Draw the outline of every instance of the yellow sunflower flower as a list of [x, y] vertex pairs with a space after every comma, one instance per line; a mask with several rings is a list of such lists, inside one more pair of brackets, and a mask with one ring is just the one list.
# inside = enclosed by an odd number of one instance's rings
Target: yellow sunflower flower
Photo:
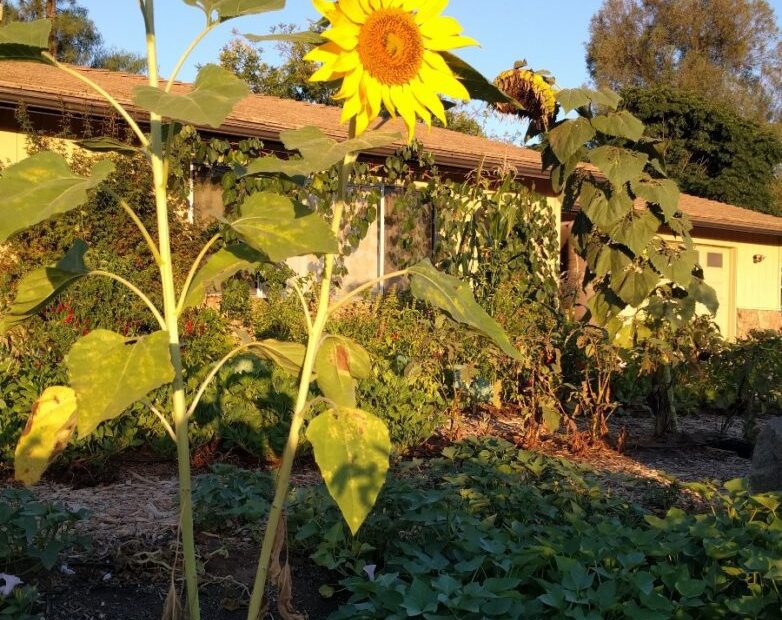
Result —
[[477, 44], [476, 40], [461, 35], [463, 29], [457, 20], [441, 15], [449, 0], [340, 0], [333, 2], [313, 0], [316, 9], [330, 21], [331, 28], [322, 35], [328, 42], [310, 52], [305, 59], [324, 63], [311, 77], [311, 81], [329, 81], [342, 79], [342, 85], [335, 98], [344, 101], [342, 123], [355, 118], [357, 135], [362, 133], [379, 114], [382, 106], [393, 116], [402, 116], [412, 140], [418, 116], [430, 126], [433, 115], [445, 124], [445, 110], [438, 94], [461, 100], [470, 100], [469, 92], [456, 77], [439, 52]]

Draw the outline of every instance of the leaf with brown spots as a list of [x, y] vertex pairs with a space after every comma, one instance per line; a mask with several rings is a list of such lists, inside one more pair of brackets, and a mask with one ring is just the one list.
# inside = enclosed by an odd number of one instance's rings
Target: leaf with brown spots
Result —
[[356, 407], [355, 391], [356, 387], [356, 379], [369, 378], [371, 371], [371, 360], [368, 352], [362, 347], [351, 339], [339, 336], [327, 336], [321, 344], [315, 362], [315, 371], [317, 375], [317, 383], [326, 398], [334, 402], [337, 406]]

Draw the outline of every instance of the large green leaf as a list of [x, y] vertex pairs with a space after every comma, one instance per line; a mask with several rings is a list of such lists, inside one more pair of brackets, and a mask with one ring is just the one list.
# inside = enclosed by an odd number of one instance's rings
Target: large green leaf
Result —
[[693, 272], [696, 266], [698, 259], [698, 250], [685, 250], [678, 252], [668, 252], [664, 253], [656, 251], [650, 252], [650, 259], [655, 268], [665, 277], [683, 288], [688, 288], [693, 278]]
[[284, 196], [269, 192], [261, 192], [250, 195], [240, 208], [240, 218], [229, 223], [235, 232], [241, 236], [248, 245], [267, 256], [271, 262], [277, 262], [291, 257], [312, 254], [321, 254], [336, 253], [338, 249], [337, 240], [327, 223], [317, 214]]
[[633, 201], [625, 192], [612, 192], [609, 199], [602, 190], [590, 184], [585, 184], [580, 196], [580, 201], [582, 210], [594, 224], [604, 229], [606, 229], [633, 211]]
[[52, 266], [37, 269], [25, 275], [19, 282], [15, 299], [6, 315], [0, 324], [0, 334], [17, 325], [22, 323], [38, 312], [54, 297], [59, 294], [71, 284], [89, 272], [84, 262], [83, 258], [88, 248], [83, 241], [77, 240], [72, 247], [60, 261]]
[[688, 296], [695, 302], [703, 304], [712, 315], [716, 315], [720, 304], [715, 289], [710, 286], [701, 278], [693, 277], [688, 288]]
[[642, 121], [626, 110], [620, 111], [594, 117], [591, 122], [594, 128], [598, 131], [604, 134], [626, 139], [635, 142], [641, 139], [645, 131], [645, 127]]
[[329, 137], [319, 128], [310, 126], [299, 129], [281, 132], [280, 137], [287, 150], [299, 151], [301, 158], [284, 160], [274, 156], [263, 157], [253, 161], [242, 171], [244, 175], [273, 174], [283, 174], [291, 178], [302, 179], [314, 173], [324, 171], [341, 162], [350, 154], [391, 145], [400, 138], [398, 134], [375, 132], [366, 132], [359, 137], [347, 141], [339, 142]]
[[208, 286], [217, 286], [240, 271], [252, 271], [256, 269], [265, 261], [266, 257], [244, 243], [231, 243], [210, 256], [206, 262], [193, 279], [187, 292], [183, 308], [190, 308], [200, 305], [204, 300]]
[[608, 89], [593, 90], [586, 88], [576, 88], [574, 89], [565, 89], [558, 91], [555, 95], [559, 104], [566, 113], [576, 109], [588, 106], [592, 104], [606, 107], [612, 110], [616, 110], [622, 98], [616, 93]]
[[612, 287], [618, 296], [625, 302], [631, 306], [638, 307], [648, 296], [654, 289], [659, 281], [659, 275], [649, 268], [637, 268], [633, 266], [617, 274], [612, 274]]
[[48, 49], [50, 32], [52, 25], [49, 19], [41, 19], [29, 22], [12, 22], [0, 28], [0, 61], [7, 60], [20, 60], [50, 62], [40, 54]]
[[95, 330], [77, 341], [66, 356], [65, 362], [68, 369], [71, 385], [76, 392], [78, 405], [78, 429], [80, 438], [89, 435], [102, 422], [117, 417], [133, 404], [155, 389], [171, 382], [174, 377], [174, 369], [171, 363], [168, 334], [161, 331], [136, 339], [129, 339], [108, 330]]
[[6, 169], [0, 177], [0, 243], [13, 234], [58, 214], [64, 213], [84, 204], [88, 198], [87, 192], [101, 183], [114, 171], [114, 164], [107, 159], [96, 162], [87, 178], [73, 174], [63, 157], [52, 152], [40, 152]]
[[139, 107], [167, 118], [193, 125], [207, 125], [214, 128], [219, 128], [238, 102], [250, 93], [249, 87], [231, 72], [216, 65], [210, 64], [202, 67], [199, 71], [192, 91], [187, 94], [166, 93], [163, 89], [150, 86], [137, 86], [133, 92], [133, 100]]
[[466, 88], [472, 99], [486, 102], [491, 104], [510, 103], [518, 106], [518, 103], [489, 81], [478, 71], [458, 56], [448, 52], [439, 52], [449, 67]]
[[619, 314], [623, 310], [622, 300], [618, 299], [611, 291], [599, 291], [587, 300], [585, 305], [590, 312], [592, 320], [601, 325], [605, 326], [608, 322]]
[[15, 450], [15, 479], [28, 486], [37, 483], [48, 465], [66, 446], [76, 428], [77, 414], [77, 404], [75, 392], [69, 387], [56, 386], [47, 388], [33, 405], [32, 411]]
[[271, 339], [267, 339], [253, 344], [249, 351], [276, 364], [283, 370], [294, 376], [298, 376], [302, 368], [306, 351], [306, 347], [299, 343], [287, 342]]
[[590, 244], [587, 250], [586, 259], [591, 270], [599, 277], [605, 276], [610, 273], [616, 273], [623, 272], [630, 265], [631, 260], [623, 251], [601, 242]]
[[589, 152], [590, 160], [606, 177], [617, 188], [621, 188], [624, 184], [641, 176], [648, 160], [648, 155], [633, 152], [623, 148], [611, 146], [601, 146]]
[[554, 154], [561, 163], [567, 162], [578, 150], [595, 137], [596, 132], [587, 119], [579, 117], [572, 120], [567, 120], [551, 130], [548, 135], [549, 143]]
[[318, 385], [325, 397], [332, 401], [337, 407], [356, 407], [356, 379], [368, 378], [371, 372], [371, 359], [369, 353], [357, 343], [348, 338], [340, 336], [327, 336], [320, 345], [315, 362], [315, 369]]
[[125, 155], [133, 155], [142, 152], [142, 149], [111, 137], [105, 137], [90, 138], [77, 141], [76, 144], [83, 149], [95, 152], [113, 152]]
[[411, 289], [413, 295], [443, 310], [454, 320], [467, 325], [492, 340], [501, 350], [514, 359], [521, 359], [521, 354], [513, 345], [503, 329], [476, 301], [468, 284], [456, 278], [437, 271], [429, 261], [425, 260], [409, 269], [412, 276]]
[[648, 177], [633, 183], [632, 188], [633, 192], [639, 197], [650, 203], [657, 204], [661, 209], [667, 221], [673, 218], [679, 209], [679, 205], [680, 191], [676, 182], [670, 179], [655, 179]]
[[352, 533], [356, 534], [370, 512], [384, 483], [389, 466], [391, 444], [388, 430], [384, 422], [375, 416], [360, 410], [348, 408], [338, 408], [326, 411], [315, 418], [308, 425], [306, 435], [313, 447], [314, 456], [329, 491], [336, 502]]
[[612, 239], [617, 242], [624, 245], [628, 248], [636, 255], [640, 255], [647, 247], [661, 225], [659, 221], [650, 211], [643, 211], [639, 213], [635, 212], [611, 226], [607, 232]]
[[249, 15], [280, 10], [285, 8], [285, 0], [183, 0], [186, 4], [200, 8], [205, 12], [210, 23], [215, 21], [219, 22], [226, 21], [233, 18]]

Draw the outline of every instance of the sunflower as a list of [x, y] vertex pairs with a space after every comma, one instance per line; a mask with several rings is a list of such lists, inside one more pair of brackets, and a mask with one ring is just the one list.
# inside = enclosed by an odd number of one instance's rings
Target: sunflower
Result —
[[495, 105], [499, 112], [524, 118], [529, 119], [533, 128], [540, 132], [546, 131], [556, 117], [558, 109], [553, 87], [553, 78], [545, 72], [536, 72], [526, 68], [526, 61], [520, 61], [515, 64], [514, 69], [503, 72], [496, 78], [494, 83], [499, 89], [518, 102], [519, 106], [508, 103], [500, 103]]
[[305, 58], [323, 64], [311, 77], [311, 81], [329, 81], [342, 79], [341, 87], [334, 98], [344, 101], [342, 123], [355, 118], [357, 135], [362, 133], [379, 114], [382, 106], [393, 116], [402, 116], [412, 140], [418, 116], [430, 126], [433, 115], [446, 125], [445, 109], [437, 94], [468, 101], [470, 97], [464, 85], [456, 78], [440, 52], [477, 44], [476, 40], [461, 35], [463, 29], [457, 20], [441, 15], [449, 0], [339, 0], [335, 2], [313, 0], [316, 9], [330, 22], [331, 28], [323, 33], [326, 43], [311, 51]]

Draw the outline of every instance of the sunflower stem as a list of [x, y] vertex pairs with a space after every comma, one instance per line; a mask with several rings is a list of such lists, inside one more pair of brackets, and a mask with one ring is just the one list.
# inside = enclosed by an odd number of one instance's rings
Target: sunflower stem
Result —
[[[264, 594], [275, 538], [284, 509], [289, 487], [291, 470], [298, 446], [300, 434], [307, 408], [307, 399], [317, 353], [321, 338], [329, 317], [330, 297], [336, 254], [328, 254], [325, 259], [324, 274], [321, 283], [320, 296], [316, 314], [313, 320], [301, 373], [297, 399], [287, 441], [285, 447], [281, 465], [276, 477], [275, 493], [264, 533], [260, 556], [248, 611], [248, 620], [260, 620]], [[347, 201], [348, 183], [357, 155], [353, 153], [346, 156], [340, 167], [339, 176], [340, 180], [338, 192], [334, 205], [333, 219], [331, 228], [336, 237], [339, 233]], [[349, 135], [352, 140], [356, 134], [355, 121], [351, 121]]]

